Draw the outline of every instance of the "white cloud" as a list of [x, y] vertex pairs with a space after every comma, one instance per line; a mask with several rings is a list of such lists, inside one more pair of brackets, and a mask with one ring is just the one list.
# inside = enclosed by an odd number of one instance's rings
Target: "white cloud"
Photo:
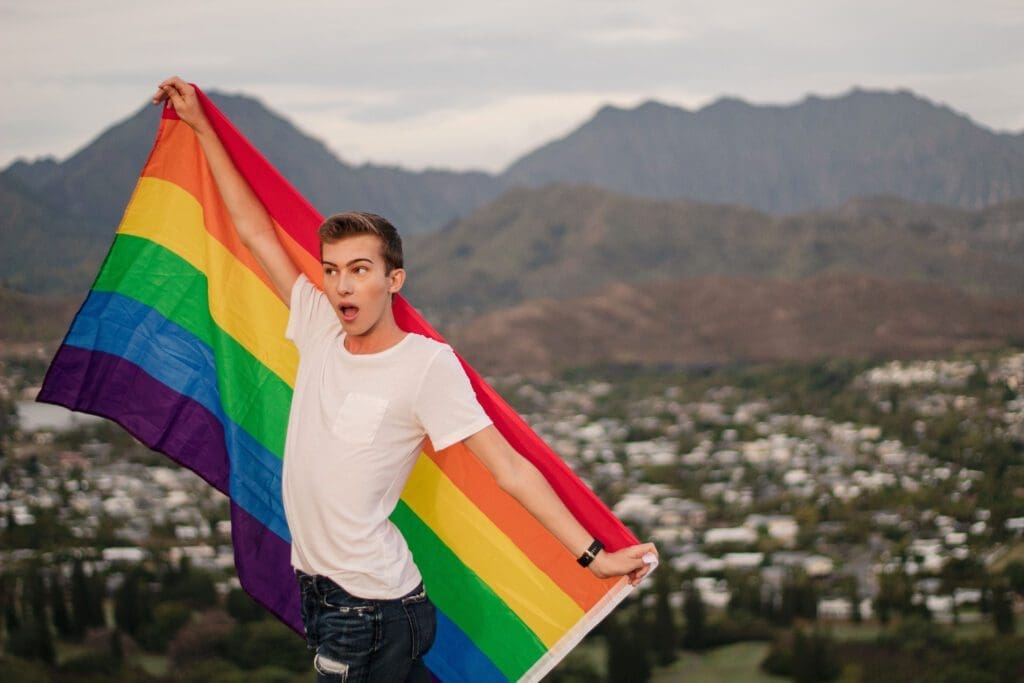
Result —
[[446, 0], [427, 3], [384, 0], [374, 3], [320, 0], [141, 3], [127, 0], [57, 1], [0, 0], [0, 166], [19, 155], [66, 154], [141, 105], [160, 78], [176, 72], [205, 86], [257, 96], [350, 158], [412, 165], [499, 168], [518, 155], [581, 122], [603, 103], [632, 103], [653, 97], [692, 107], [724, 93], [760, 103], [793, 102], [808, 93], [835, 94], [854, 86], [906, 87], [958, 109], [992, 128], [1019, 130], [1024, 120], [1024, 49], [1024, 4], [1008, 0], [961, 3], [852, 1], [822, 3], [797, 0], [773, 2], [650, 0], [629, 3], [616, 0], [519, 1], [486, 3]]
[[[402, 165], [411, 168], [441, 167], [455, 169], [477, 169], [497, 172], [526, 152], [557, 137], [563, 136], [589, 117], [602, 105], [634, 106], [651, 97], [642, 93], [601, 91], [574, 93], [543, 93], [511, 96], [473, 107], [434, 110], [396, 120], [380, 122], [354, 120], [328, 110], [292, 111], [293, 119], [305, 130], [317, 132], [317, 137], [327, 140], [334, 151], [349, 163], [371, 162]], [[706, 98], [679, 92], [661, 94], [658, 98], [675, 102], [700, 102]]]

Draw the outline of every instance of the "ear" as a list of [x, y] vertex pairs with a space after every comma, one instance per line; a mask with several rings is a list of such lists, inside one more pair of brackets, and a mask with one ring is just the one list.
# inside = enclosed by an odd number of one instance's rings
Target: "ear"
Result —
[[400, 267], [392, 270], [388, 277], [390, 278], [391, 282], [388, 288], [389, 293], [394, 294], [398, 292], [404, 284], [406, 276], [406, 271]]

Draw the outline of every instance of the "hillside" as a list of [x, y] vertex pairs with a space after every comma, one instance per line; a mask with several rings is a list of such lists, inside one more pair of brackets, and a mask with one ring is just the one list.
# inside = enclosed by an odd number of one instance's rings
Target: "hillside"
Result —
[[[992, 133], [950, 110], [906, 92], [854, 92], [838, 98], [811, 98], [787, 107], [755, 106], [731, 98], [694, 112], [651, 102], [630, 111], [607, 107], [573, 133], [526, 156], [501, 176], [351, 165], [252, 98], [213, 93], [214, 100], [288, 178], [325, 213], [339, 208], [372, 210], [392, 217], [407, 237], [414, 278], [408, 289], [412, 300], [433, 310], [482, 309], [548, 295], [577, 296], [614, 281], [637, 282], [714, 273], [795, 278], [838, 269], [938, 282], [980, 293], [1019, 295], [1024, 277], [1021, 219], [1024, 194], [1024, 136]], [[78, 293], [89, 284], [111, 238], [152, 142], [159, 112], [148, 104], [64, 161], [17, 162], [0, 174], [0, 282], [20, 290], [43, 293]], [[52, 258], [53, 245], [60, 245], [61, 258]], [[785, 217], [773, 212], [801, 209]]]
[[81, 304], [80, 297], [48, 297], [27, 295], [0, 288], [0, 318], [3, 322], [0, 332], [0, 349], [5, 349], [11, 345], [58, 341], [65, 335], [72, 319]]
[[[253, 98], [211, 92], [212, 100], [291, 182], [323, 213], [352, 209], [372, 210], [387, 215], [408, 234], [436, 229], [492, 198], [498, 191], [496, 179], [482, 173], [458, 173], [439, 170], [412, 172], [398, 168], [370, 165], [356, 167], [340, 161], [321, 142], [305, 134]], [[73, 218], [81, 224], [82, 239], [99, 243], [96, 248], [106, 249], [153, 143], [160, 116], [159, 109], [146, 104], [134, 114], [108, 129], [62, 163], [51, 159], [15, 162], [0, 174], [6, 186], [15, 186], [31, 192], [39, 203], [48, 207], [51, 213]], [[6, 219], [0, 225], [0, 236], [6, 246], [9, 236], [16, 235], [21, 244], [49, 241], [54, 235], [47, 231], [46, 223], [17, 223]], [[0, 276], [13, 283], [29, 279], [21, 269], [12, 271], [5, 267]], [[0, 215], [12, 215], [9, 192], [0, 197]]]
[[826, 272], [845, 271], [931, 282], [980, 293], [1024, 297], [1024, 202], [1009, 203], [978, 212], [915, 204], [889, 197], [858, 200], [834, 210], [779, 217], [740, 207], [677, 201], [646, 200], [590, 187], [559, 185], [534, 190], [514, 189], [460, 222], [433, 235], [408, 239], [409, 280], [405, 290], [412, 302], [431, 311], [484, 310], [541, 297], [566, 298], [590, 293], [616, 282], [637, 283], [714, 274], [754, 277], [798, 278]]
[[707, 276], [639, 285], [614, 284], [590, 296], [561, 301], [541, 299], [486, 314], [448, 331], [447, 338], [480, 372], [495, 375], [525, 372], [549, 372], [601, 364], [672, 365], [704, 365], [734, 362], [807, 361], [827, 357], [914, 357], [995, 347], [1024, 341], [1024, 298], [1006, 299], [972, 296], [947, 288], [845, 273], [837, 273], [793, 281]]
[[113, 227], [105, 228], [91, 220], [74, 216], [59, 210], [17, 179], [0, 174], [0, 206], [2, 210], [0, 223], [0, 286], [23, 291], [51, 294], [86, 291], [94, 278], [114, 233]]
[[572, 133], [523, 157], [507, 169], [502, 179], [508, 184], [540, 186], [555, 182], [585, 183], [640, 196], [667, 199], [687, 199], [744, 205], [779, 214], [836, 206], [854, 197], [887, 193], [920, 202], [977, 208], [1024, 196], [1024, 135], [997, 134], [974, 123], [967, 117], [908, 92], [854, 90], [835, 98], [810, 97], [790, 106], [758, 106], [727, 97], [695, 112], [651, 101], [633, 109], [606, 107]]

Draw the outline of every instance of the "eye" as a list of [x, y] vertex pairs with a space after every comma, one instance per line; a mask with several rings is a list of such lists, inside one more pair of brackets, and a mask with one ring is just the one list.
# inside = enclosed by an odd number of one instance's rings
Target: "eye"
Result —
[[332, 267], [324, 267], [323, 270], [325, 276], [332, 276], [336, 273], [336, 269]]
[[365, 266], [356, 266], [354, 270], [355, 274], [362, 275], [368, 272], [369, 269]]

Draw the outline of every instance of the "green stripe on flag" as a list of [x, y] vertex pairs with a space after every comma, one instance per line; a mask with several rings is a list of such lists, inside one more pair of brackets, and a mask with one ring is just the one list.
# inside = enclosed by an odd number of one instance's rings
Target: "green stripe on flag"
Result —
[[282, 379], [261, 363], [211, 319], [208, 304], [208, 287], [206, 275], [165, 248], [147, 239], [128, 235], [118, 235], [93, 288], [99, 291], [116, 292], [149, 306], [194, 335], [213, 350], [216, 360], [220, 397], [226, 415], [276, 456], [282, 458], [292, 389]]
[[432, 600], [475, 644], [480, 651], [492, 661], [497, 668], [511, 680], [517, 680], [547, 651], [546, 647], [512, 610], [495, 594], [491, 588], [466, 566], [412, 510], [401, 499], [390, 519], [399, 527], [408, 542]]

